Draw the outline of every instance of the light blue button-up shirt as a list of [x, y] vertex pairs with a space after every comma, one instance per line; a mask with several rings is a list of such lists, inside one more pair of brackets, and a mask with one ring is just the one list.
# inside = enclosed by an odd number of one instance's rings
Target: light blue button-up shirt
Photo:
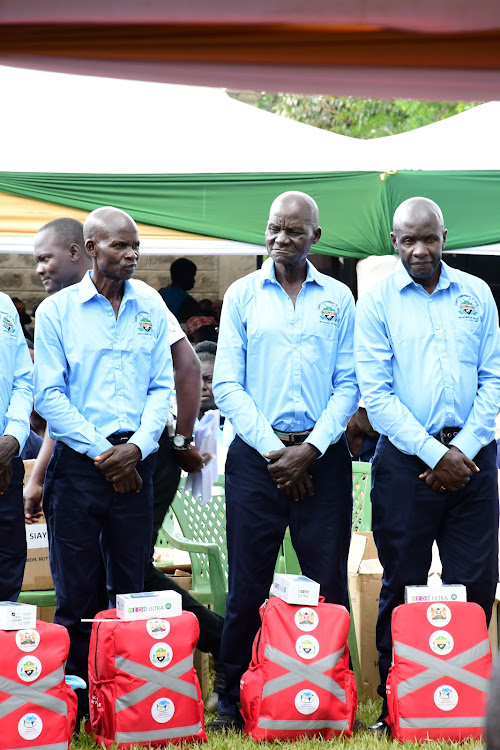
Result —
[[61, 291], [46, 299], [37, 309], [35, 339], [35, 403], [37, 411], [47, 420], [51, 437], [92, 458], [112, 447], [106, 437], [117, 432], [134, 432], [129, 441], [139, 446], [143, 459], [157, 449], [157, 441], [165, 426], [169, 409], [169, 399], [173, 386], [173, 373], [164, 303], [156, 292], [140, 281], [125, 281], [124, 292], [117, 318], [109, 301], [97, 291], [88, 272], [81, 282]]
[[348, 419], [356, 409], [359, 395], [355, 377], [353, 358], [354, 302], [349, 289], [341, 283], [320, 273], [308, 261], [306, 278], [294, 304], [276, 279], [273, 260], [267, 259], [260, 270], [235, 282], [228, 290], [224, 298], [213, 384], [213, 391], [218, 408], [231, 422], [236, 433], [260, 453], [283, 449], [283, 444], [273, 431], [294, 432], [313, 430], [307, 439], [322, 453], [344, 433]]
[[11, 299], [5, 293], [0, 293], [0, 434], [17, 438], [21, 452], [29, 435], [30, 427], [29, 420], [33, 405], [32, 362], [19, 319], [17, 311]]
[[356, 369], [361, 392], [373, 427], [388, 438], [402, 452], [419, 456], [432, 469], [448, 449], [432, 437], [444, 427], [460, 426], [461, 432], [450, 442], [471, 459], [494, 438], [494, 421], [500, 407], [500, 340], [497, 309], [489, 288], [482, 280], [441, 263], [441, 274], [435, 290], [429, 295], [420, 284], [414, 283], [400, 260], [393, 274], [362, 296], [357, 304], [355, 344]]

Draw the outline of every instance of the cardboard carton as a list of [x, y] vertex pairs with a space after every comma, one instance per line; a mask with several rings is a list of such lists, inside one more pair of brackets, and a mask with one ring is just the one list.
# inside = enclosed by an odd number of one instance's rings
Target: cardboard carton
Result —
[[36, 628], [36, 606], [17, 602], [8, 602], [2, 601], [0, 604], [0, 630], [18, 630]]
[[182, 615], [182, 598], [180, 594], [174, 591], [158, 591], [156, 592], [147, 592], [117, 595], [116, 598], [116, 609], [117, 617], [124, 620], [141, 620], [153, 618], [168, 618]]
[[[34, 524], [26, 524], [27, 557], [22, 586], [22, 591], [46, 590], [54, 589], [50, 568], [49, 559], [47, 525], [44, 517], [42, 516]], [[33, 467], [35, 463], [35, 459], [32, 459], [23, 461], [25, 470], [24, 485], [26, 485], [31, 475]]]
[[376, 698], [379, 681], [378, 660], [375, 632], [377, 618], [381, 585], [382, 571], [371, 532], [352, 534], [348, 565], [348, 577], [351, 600], [351, 614], [355, 626], [364, 693], [367, 697]]
[[428, 585], [405, 586], [405, 603], [427, 602], [456, 601], [467, 602], [466, 587], [458, 584], [452, 585], [441, 584], [440, 580], [431, 585], [431, 580], [437, 576], [430, 575]]
[[286, 574], [281, 574], [275, 573], [271, 590], [272, 594], [280, 598], [290, 604], [302, 604], [312, 606], [318, 606], [320, 585], [308, 577], [302, 575]]

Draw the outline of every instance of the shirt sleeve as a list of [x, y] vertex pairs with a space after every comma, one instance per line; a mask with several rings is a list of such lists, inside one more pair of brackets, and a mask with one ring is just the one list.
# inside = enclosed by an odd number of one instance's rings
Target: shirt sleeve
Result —
[[269, 422], [245, 390], [246, 372], [247, 337], [246, 330], [241, 317], [235, 290], [230, 288], [225, 296], [222, 311], [216, 359], [214, 368], [213, 391], [216, 403], [222, 414], [230, 420], [236, 432], [247, 443], [261, 454], [283, 448], [283, 444], [274, 432]]
[[478, 372], [478, 382], [477, 393], [470, 412], [461, 431], [450, 443], [458, 448], [472, 460], [481, 448], [490, 442], [492, 428], [500, 407], [500, 337], [497, 308], [491, 292], [485, 285], [483, 337], [480, 344], [477, 368]]
[[139, 427], [128, 441], [138, 446], [144, 459], [158, 448], [158, 441], [166, 425], [170, 405], [169, 400], [174, 386], [172, 360], [169, 339], [169, 333], [166, 316], [161, 311], [158, 316], [159, 321], [158, 328], [158, 336], [152, 352], [150, 379], [146, 400]]
[[357, 408], [359, 400], [359, 391], [356, 379], [353, 348], [355, 310], [353, 296], [349, 293], [346, 297], [340, 322], [335, 369], [332, 375], [333, 392], [329, 399], [325, 408], [305, 442], [311, 443], [319, 450], [321, 455], [326, 451], [330, 444], [335, 443], [345, 431], [348, 421]]
[[429, 434], [397, 396], [394, 391], [393, 382], [393, 352], [384, 321], [378, 315], [376, 303], [370, 293], [366, 293], [358, 303], [356, 312], [355, 333], [355, 357], [357, 378], [371, 424], [375, 430], [388, 437], [392, 444], [406, 454], [417, 455], [431, 468], [435, 466], [448, 449]]
[[5, 416], [6, 426], [3, 434], [14, 437], [19, 442], [19, 453], [15, 454], [19, 456], [30, 433], [30, 417], [33, 406], [33, 367], [30, 354], [24, 336], [17, 312], [15, 310], [15, 316], [17, 320], [16, 331], [16, 346], [12, 390], [9, 405]]
[[51, 437], [64, 443], [79, 453], [85, 454], [93, 459], [98, 455], [111, 447], [111, 443], [72, 405], [66, 395], [67, 361], [64, 352], [61, 333], [61, 323], [57, 306], [50, 299], [37, 310], [35, 333], [35, 407], [39, 414], [47, 420]]

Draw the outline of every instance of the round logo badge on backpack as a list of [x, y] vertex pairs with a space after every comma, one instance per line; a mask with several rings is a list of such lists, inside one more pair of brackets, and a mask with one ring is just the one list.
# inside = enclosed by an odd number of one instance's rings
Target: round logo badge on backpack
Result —
[[319, 652], [319, 643], [314, 636], [307, 635], [303, 635], [297, 639], [295, 648], [298, 655], [305, 659], [311, 659], [317, 656]]
[[442, 656], [448, 655], [454, 649], [454, 639], [449, 632], [442, 630], [437, 630], [429, 637], [429, 645], [434, 654]]
[[313, 714], [319, 708], [319, 698], [316, 692], [308, 688], [298, 692], [295, 698], [295, 706], [298, 712], [305, 715]]
[[435, 690], [434, 697], [434, 704], [440, 709], [444, 711], [451, 711], [457, 706], [459, 698], [457, 691], [452, 687], [448, 685], [441, 685]]
[[27, 713], [21, 717], [18, 723], [18, 732], [21, 737], [26, 740], [32, 740], [37, 738], [41, 734], [43, 727], [43, 723], [41, 717], [35, 713]]
[[42, 671], [42, 666], [40, 660], [34, 656], [25, 656], [18, 662], [17, 669], [18, 677], [25, 682], [31, 682], [37, 679], [40, 675]]
[[173, 716], [175, 712], [175, 707], [172, 700], [164, 696], [156, 700], [153, 704], [151, 710], [152, 719], [158, 723], [167, 723]]
[[38, 631], [33, 629], [27, 629], [23, 630], [16, 631], [16, 644], [20, 650], [26, 652], [30, 652], [36, 649], [40, 642], [40, 635]]
[[151, 619], [146, 621], [146, 627], [148, 634], [152, 637], [156, 639], [161, 639], [165, 637], [169, 634], [170, 628], [170, 624], [168, 620], [160, 619]]
[[319, 619], [316, 610], [313, 608], [307, 607], [303, 607], [296, 611], [294, 619], [296, 626], [302, 631], [308, 632], [313, 630], [319, 625]]
[[166, 667], [171, 661], [173, 657], [173, 652], [171, 646], [168, 644], [163, 642], [161, 643], [157, 643], [152, 646], [149, 654], [150, 662], [156, 667]]

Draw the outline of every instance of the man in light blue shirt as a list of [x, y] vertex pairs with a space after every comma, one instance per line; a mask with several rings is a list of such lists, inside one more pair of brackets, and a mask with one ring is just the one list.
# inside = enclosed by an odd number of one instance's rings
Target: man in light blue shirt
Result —
[[0, 502], [2, 517], [0, 528], [0, 601], [16, 601], [21, 590], [26, 557], [26, 538], [22, 497], [24, 470], [20, 455], [30, 432], [30, 416], [33, 404], [32, 363], [17, 311], [11, 299], [5, 293], [0, 293]]
[[151, 539], [153, 498], [152, 478], [159, 438], [167, 420], [173, 376], [165, 308], [157, 293], [141, 282], [131, 281], [139, 256], [138, 228], [129, 215], [115, 208], [102, 208], [91, 213], [84, 224], [85, 247], [92, 260], [92, 270], [79, 282], [47, 298], [37, 310], [35, 348], [35, 385], [37, 410], [47, 421], [51, 436], [56, 442], [45, 480], [43, 505], [48, 524], [50, 561], [57, 599], [55, 621], [69, 628], [71, 642], [67, 671], [86, 679], [90, 625], [80, 620], [94, 617], [99, 607], [98, 579], [102, 553], [106, 567], [109, 599], [114, 606], [116, 593], [142, 592]]
[[291, 192], [279, 196], [272, 205], [266, 231], [266, 247], [270, 258], [263, 263], [262, 269], [234, 283], [225, 294], [214, 374], [213, 390], [217, 406], [231, 423], [236, 435], [229, 449], [226, 466], [226, 496], [229, 590], [220, 656], [225, 670], [226, 683], [219, 693], [219, 717], [208, 726], [214, 730], [242, 726], [238, 707], [240, 678], [250, 662], [252, 642], [260, 623], [258, 607], [267, 598], [280, 545], [288, 525], [303, 573], [319, 582], [326, 601], [342, 604], [347, 603], [347, 564], [352, 512], [352, 472], [349, 452], [342, 436], [351, 415], [356, 409], [359, 395], [354, 372], [353, 353], [354, 302], [351, 293], [343, 284], [318, 272], [306, 259], [311, 247], [321, 238], [317, 204], [305, 193]]
[[[440, 208], [427, 198], [412, 198], [401, 204], [395, 212], [392, 241], [401, 258], [393, 274], [364, 295], [357, 303], [355, 349], [358, 381], [371, 424], [381, 435], [372, 465], [373, 532], [384, 571], [377, 626], [377, 641], [381, 682], [379, 692], [385, 700], [385, 685], [392, 654], [391, 615], [394, 607], [403, 602], [405, 585], [426, 584], [434, 539], [438, 544], [445, 582], [466, 584], [468, 600], [481, 604], [489, 621], [498, 578], [498, 501], [495, 434], [495, 419], [500, 406], [500, 343], [497, 308], [486, 282], [450, 267], [441, 260], [447, 234]], [[371, 729], [375, 733], [388, 732], [386, 701], [379, 720]]]

